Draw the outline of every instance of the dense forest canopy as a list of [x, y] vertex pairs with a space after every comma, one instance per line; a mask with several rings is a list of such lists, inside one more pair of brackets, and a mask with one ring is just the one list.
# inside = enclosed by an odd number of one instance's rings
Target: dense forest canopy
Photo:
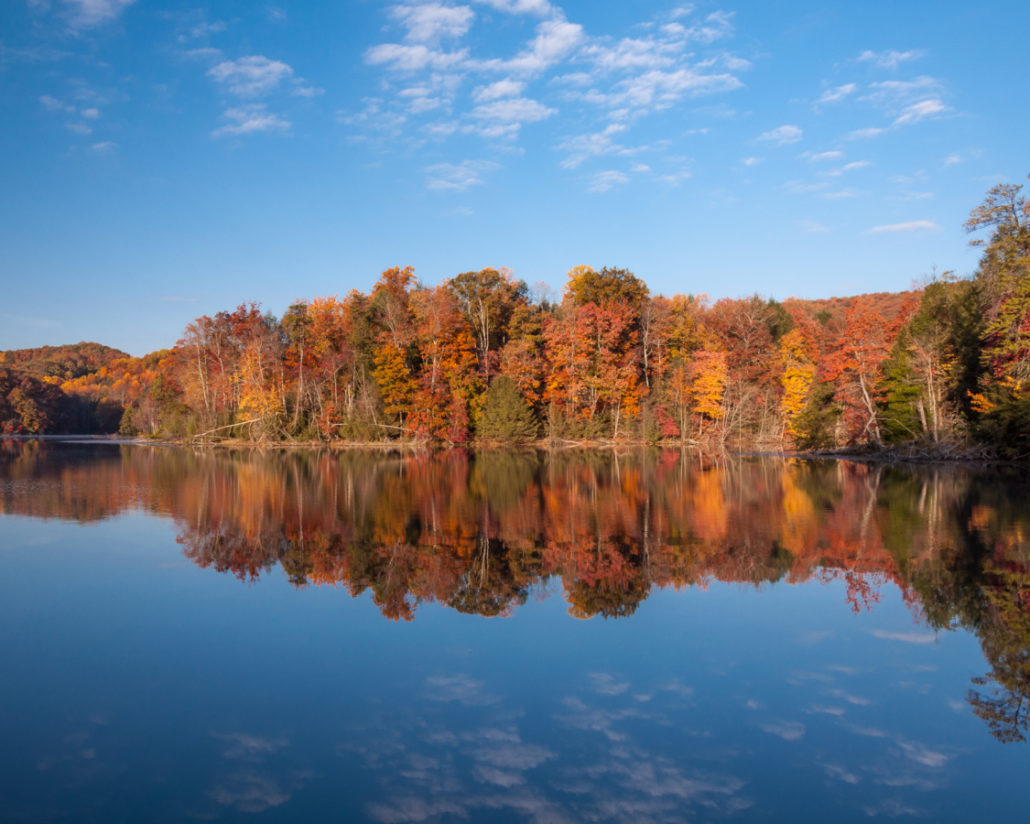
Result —
[[565, 439], [667, 441], [768, 448], [812, 448], [918, 442], [939, 450], [984, 445], [1011, 457], [1030, 455], [1030, 209], [1019, 185], [993, 187], [964, 226], [984, 250], [978, 270], [966, 280], [945, 272], [915, 291], [818, 300], [750, 298], [709, 301], [703, 294], [652, 296], [644, 281], [624, 268], [577, 266], [570, 271], [560, 302], [533, 301], [526, 286], [503, 268], [464, 272], [434, 287], [423, 285], [410, 267], [385, 270], [369, 291], [296, 302], [279, 319], [252, 303], [193, 320], [175, 346], [137, 359], [93, 343], [4, 353], [0, 362], [0, 427], [6, 432], [112, 431], [158, 437], [379, 441], [398, 439], [457, 444], [475, 440]]

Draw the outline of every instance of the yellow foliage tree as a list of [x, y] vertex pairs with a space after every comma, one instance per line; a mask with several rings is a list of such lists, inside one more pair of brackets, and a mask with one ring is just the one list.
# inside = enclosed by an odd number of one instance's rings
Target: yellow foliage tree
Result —
[[815, 379], [816, 369], [814, 362], [808, 353], [804, 338], [800, 330], [795, 328], [783, 336], [780, 341], [780, 358], [783, 369], [780, 380], [783, 391], [781, 409], [786, 433], [793, 439], [797, 436], [796, 423], [806, 404], [810, 389]]

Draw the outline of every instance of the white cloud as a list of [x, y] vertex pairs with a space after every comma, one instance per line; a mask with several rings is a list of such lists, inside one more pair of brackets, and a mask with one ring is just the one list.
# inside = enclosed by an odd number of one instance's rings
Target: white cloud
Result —
[[864, 168], [870, 165], [870, 162], [865, 160], [861, 161], [855, 161], [848, 163], [841, 167], [841, 171], [851, 171], [859, 169]]
[[291, 123], [276, 114], [268, 112], [263, 104], [251, 104], [227, 109], [224, 113], [224, 118], [229, 122], [212, 132], [212, 137], [237, 136], [272, 131], [284, 132], [289, 130]]
[[953, 153], [947, 157], [944, 161], [944, 165], [947, 166], [955, 165], [964, 161], [961, 155], [957, 153]]
[[[702, 46], [733, 34], [732, 15], [719, 12], [673, 23], [668, 15], [637, 26], [631, 38], [589, 37], [582, 26], [568, 20], [560, 8], [538, 0], [416, 0], [395, 0], [388, 12], [392, 23], [405, 27], [397, 42], [374, 45], [363, 53], [365, 62], [386, 71], [413, 74], [412, 81], [399, 86], [390, 74], [381, 79], [386, 93], [362, 114], [340, 114], [340, 121], [360, 128], [355, 140], [375, 139], [370, 130], [386, 123], [378, 138], [389, 136], [412, 146], [453, 135], [474, 134], [494, 140], [516, 138], [524, 125], [558, 117], [558, 108], [582, 124], [555, 147], [565, 152], [562, 166], [574, 169], [591, 156], [667, 150], [669, 141], [659, 141], [646, 147], [627, 148], [614, 143], [614, 137], [631, 120], [671, 107], [688, 98], [737, 89], [743, 85], [735, 74], [750, 67], [750, 63], [729, 53], [721, 45], [699, 56]], [[482, 42], [453, 45], [446, 40], [468, 34], [477, 17], [489, 16], [487, 8], [522, 18], [494, 22], [531, 34], [514, 51], [481, 53]], [[679, 182], [689, 175], [685, 158], [668, 158], [669, 175], [660, 176], [661, 165], [652, 179]], [[548, 81], [534, 99], [528, 99], [529, 82], [543, 74]], [[439, 77], [452, 77], [456, 83], [442, 90], [437, 83]], [[591, 105], [602, 107], [600, 125], [597, 114], [585, 109]]]
[[693, 69], [685, 68], [672, 72], [655, 70], [618, 82], [610, 94], [589, 93], [584, 97], [588, 101], [629, 109], [626, 114], [640, 114], [652, 109], [659, 110], [668, 108], [683, 98], [697, 96], [739, 88], [743, 84], [735, 77], [728, 74], [709, 75], [696, 73]]
[[402, 24], [407, 30], [406, 40], [415, 43], [433, 44], [444, 38], [457, 38], [463, 36], [469, 29], [475, 16], [474, 12], [467, 6], [448, 6], [432, 2], [394, 6], [390, 12], [391, 16]]
[[384, 65], [395, 70], [413, 72], [429, 68], [440, 70], [449, 69], [465, 61], [468, 56], [468, 49], [463, 49], [456, 52], [443, 52], [432, 50], [424, 45], [382, 44], [369, 48], [365, 53], [365, 61], [371, 65]]
[[[929, 220], [917, 220], [893, 224], [876, 226], [868, 230], [867, 234], [890, 233], [902, 233], [920, 231], [935, 231], [940, 230], [940, 226]], [[893, 633], [877, 630], [872, 633], [875, 637], [917, 643], [927, 643], [935, 641], [935, 637], [931, 635]]]
[[[673, 187], [677, 187], [684, 181], [688, 179], [692, 176], [692, 172], [685, 168], [678, 171], [657, 175], [656, 179], [660, 182], [667, 184]], [[636, 166], [633, 170], [636, 171]]]
[[93, 144], [89, 147], [92, 151], [100, 153], [107, 153], [113, 151], [117, 148], [117, 143], [110, 141], [102, 141]]
[[96, 108], [88, 108], [81, 110], [80, 114], [83, 118], [91, 120], [97, 120], [100, 116], [100, 111]]
[[628, 183], [630, 179], [627, 175], [621, 172], [613, 170], [609, 170], [595, 174], [589, 179], [588, 186], [588, 191], [601, 193], [607, 191], [618, 185], [622, 185]]
[[61, 101], [49, 95], [43, 95], [39, 98], [39, 102], [49, 111], [53, 112], [72, 113], [75, 111], [75, 107], [70, 105], [65, 104]]
[[187, 50], [181, 53], [183, 56], [191, 59], [204, 60], [208, 61], [213, 60], [220, 59], [223, 53], [221, 49], [210, 47], [200, 47]]
[[509, 61], [502, 61], [499, 65], [511, 71], [531, 74], [538, 73], [559, 62], [579, 45], [585, 37], [582, 26], [562, 20], [556, 19], [542, 22], [537, 26], [536, 35], [527, 48]]
[[199, 39], [208, 37], [213, 34], [225, 31], [227, 27], [226, 23], [222, 21], [217, 21], [210, 23], [206, 22], [202, 22], [195, 25], [189, 30], [188, 36], [184, 35], [180, 36], [179, 40], [184, 42], [187, 38]]
[[499, 99], [506, 97], [514, 97], [520, 95], [524, 90], [527, 85], [523, 82], [514, 80], [508, 78], [483, 86], [477, 87], [474, 91], [472, 96], [474, 101], [481, 103]]
[[627, 691], [629, 687], [629, 683], [615, 679], [612, 675], [605, 673], [589, 673], [588, 677], [594, 690], [600, 694], [605, 695], [619, 695]]
[[612, 47], [599, 43], [590, 45], [583, 49], [582, 56], [592, 62], [598, 70], [606, 72], [621, 70], [663, 68], [673, 64], [677, 55], [684, 49], [685, 41], [681, 40], [674, 41], [646, 38], [624, 38]]
[[761, 162], [760, 158], [752, 156], [742, 158], [741, 163], [746, 167], [751, 167], [756, 165]]
[[794, 125], [784, 125], [772, 130], [762, 133], [758, 139], [764, 141], [772, 141], [782, 145], [795, 143], [801, 140], [803, 135], [802, 129]]
[[497, 169], [500, 165], [491, 161], [479, 160], [466, 160], [459, 164], [442, 163], [427, 167], [424, 171], [427, 176], [427, 188], [437, 190], [464, 191], [474, 186], [483, 184], [485, 174]]
[[98, 25], [115, 19], [129, 6], [133, 4], [136, 0], [64, 0], [68, 9], [70, 22], [77, 27], [89, 27]]
[[364, 98], [364, 107], [360, 112], [350, 113], [342, 110], [337, 113], [337, 120], [342, 123], [360, 127], [391, 136], [396, 136], [407, 119], [406, 115], [402, 114], [387, 107], [382, 99], [376, 98]]
[[708, 44], [720, 39], [730, 36], [733, 32], [732, 20], [733, 12], [716, 11], [707, 16], [703, 24], [687, 28], [686, 35], [689, 39]]
[[232, 61], [224, 61], [211, 68], [207, 74], [234, 94], [246, 97], [255, 97], [272, 91], [285, 79], [293, 75], [292, 67], [283, 62], [256, 55], [245, 57]]
[[493, 138], [510, 136], [517, 133], [522, 124], [542, 121], [558, 111], [534, 100], [523, 98], [512, 98], [499, 100], [479, 105], [470, 113], [471, 117], [483, 122], [485, 125], [476, 130], [480, 134]]
[[83, 122], [69, 122], [65, 124], [68, 130], [81, 135], [88, 135], [92, 133], [92, 128], [87, 124]]
[[557, 148], [570, 153], [560, 164], [564, 168], [571, 169], [577, 167], [589, 158], [622, 151], [623, 147], [612, 140], [612, 136], [626, 130], [626, 125], [614, 123], [599, 132], [573, 136], [560, 143]]
[[818, 104], [826, 104], [839, 102], [854, 92], [857, 88], [856, 83], [850, 83], [835, 87], [824, 92], [817, 101]]
[[870, 127], [851, 131], [846, 135], [846, 139], [852, 140], [861, 139], [867, 139], [879, 136], [885, 132], [885, 129], [877, 127]]
[[892, 125], [897, 126], [915, 123], [930, 117], [950, 111], [950, 108], [942, 103], [939, 99], [928, 99], [907, 106], [895, 120]]
[[919, 50], [913, 50], [902, 52], [894, 50], [888, 50], [880, 52], [876, 52], [869, 50], [865, 50], [859, 55], [858, 60], [864, 62], [870, 62], [882, 68], [891, 69], [896, 69], [901, 63], [911, 61], [922, 57], [925, 53]]
[[594, 78], [587, 72], [574, 72], [553, 77], [549, 82], [556, 85], [581, 86], [579, 87], [590, 85]]
[[872, 83], [870, 87], [874, 91], [865, 98], [877, 103], [896, 103], [908, 101], [915, 97], [922, 97], [929, 93], [935, 93], [942, 88], [941, 82], [935, 78], [925, 75], [921, 75], [911, 80], [891, 80]]
[[809, 153], [804, 156], [811, 162], [818, 162], [820, 161], [837, 159], [843, 156], [843, 151], [835, 150], [818, 153]]
[[481, 4], [489, 6], [497, 10], [511, 14], [527, 14], [545, 16], [551, 15], [555, 11], [547, 0], [472, 0]]

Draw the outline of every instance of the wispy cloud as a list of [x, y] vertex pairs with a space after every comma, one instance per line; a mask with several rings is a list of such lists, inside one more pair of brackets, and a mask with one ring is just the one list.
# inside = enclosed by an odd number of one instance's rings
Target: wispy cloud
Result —
[[390, 11], [390, 16], [407, 29], [405, 38], [408, 42], [430, 44], [434, 44], [443, 39], [461, 37], [468, 31], [475, 16], [473, 10], [467, 6], [449, 6], [433, 2], [404, 4], [393, 7]]
[[851, 140], [868, 139], [876, 137], [884, 133], [886, 130], [879, 127], [869, 127], [851, 131], [846, 135], [846, 139]]
[[[664, 15], [637, 26], [632, 37], [593, 36], [558, 8], [540, 0], [480, 0], [452, 5], [439, 0], [408, 0], [389, 9], [389, 25], [399, 28], [397, 40], [371, 46], [364, 52], [365, 63], [388, 73], [383, 82], [384, 93], [376, 100], [376, 117], [346, 116], [339, 119], [353, 126], [373, 128], [389, 121], [393, 139], [413, 147], [429, 139], [441, 141], [453, 135], [474, 134], [490, 140], [516, 141], [523, 127], [563, 115], [576, 119], [580, 133], [556, 142], [568, 155], [560, 164], [570, 169], [605, 153], [643, 151], [645, 147], [623, 147], [611, 138], [625, 124], [674, 106], [685, 99], [732, 90], [743, 86], [737, 74], [750, 68], [750, 62], [721, 48], [703, 56], [696, 51], [733, 35], [733, 15], [717, 11], [704, 17]], [[491, 11], [523, 18], [504, 22], [506, 27], [532, 27], [529, 35], [511, 55], [472, 53], [486, 46], [486, 39], [469, 40], [474, 26], [494, 21]], [[682, 179], [685, 172], [675, 171], [668, 175], [655, 174], [653, 180]], [[611, 175], [593, 181], [595, 186], [613, 185], [618, 178]], [[413, 80], [400, 89], [395, 78], [408, 74]], [[445, 93], [433, 88], [445, 77], [449, 85]], [[660, 140], [645, 149], [665, 152]]]
[[535, 75], [558, 63], [585, 40], [583, 26], [561, 19], [543, 21], [536, 27], [536, 35], [526, 48], [510, 60], [490, 60], [479, 64], [484, 68], [490, 68], [520, 74]]
[[229, 122], [211, 132], [213, 137], [238, 136], [266, 132], [284, 132], [289, 130], [291, 126], [290, 122], [277, 114], [267, 111], [264, 104], [249, 104], [227, 109], [222, 117]]
[[870, 85], [868, 94], [863, 96], [862, 100], [869, 102], [893, 116], [892, 128], [909, 125], [950, 112], [951, 108], [941, 99], [945, 89], [938, 79], [927, 76], [920, 76], [910, 80], [895, 80], [878, 82]]
[[555, 114], [557, 110], [544, 105], [537, 101], [525, 98], [500, 99], [477, 106], [469, 115], [481, 125], [474, 130], [484, 136], [492, 138], [509, 137], [516, 135], [523, 124], [541, 121]]
[[478, 103], [483, 103], [507, 97], [516, 97], [522, 94], [526, 87], [526, 83], [522, 81], [517, 81], [510, 78], [506, 78], [487, 85], [478, 87], [474, 91], [471, 98]]
[[63, 0], [67, 9], [69, 21], [74, 28], [86, 28], [96, 26], [116, 19], [129, 6], [133, 4], [136, 0]]
[[[883, 630], [874, 630], [870, 633], [875, 637], [880, 639], [900, 641], [905, 643], [924, 644], [934, 643], [938, 640], [935, 635], [924, 633], [912, 633], [894, 632]], [[939, 230], [941, 227], [931, 221], [920, 220], [903, 223], [874, 227], [868, 233], [885, 232], [906, 232], [928, 230]]]
[[53, 112], [70, 113], [75, 112], [75, 107], [67, 104], [49, 95], [41, 95], [39, 101], [47, 111]]
[[[432, 190], [455, 191], [464, 191], [474, 186], [484, 184], [484, 175], [499, 168], [499, 164], [491, 161], [481, 160], [466, 160], [458, 164], [444, 163], [437, 164], [427, 167], [424, 171], [427, 176], [427, 187]], [[446, 686], [439, 678], [430, 685], [438, 687]]]
[[509, 14], [527, 14], [545, 16], [554, 13], [554, 9], [547, 0], [474, 0], [472, 1]]
[[287, 63], [258, 55], [240, 58], [236, 60], [220, 62], [208, 71], [209, 76], [233, 94], [245, 97], [253, 97], [265, 94], [273, 90], [293, 74], [293, 69]]
[[629, 683], [615, 679], [612, 675], [605, 673], [590, 673], [588, 677], [595, 692], [604, 695], [620, 695], [626, 692], [629, 687]]
[[616, 186], [627, 184], [630, 180], [629, 176], [619, 171], [613, 170], [608, 170], [597, 173], [590, 178], [588, 184], [588, 191], [599, 193], [608, 191]]
[[381, 65], [393, 70], [405, 72], [416, 72], [427, 68], [439, 71], [453, 69], [467, 59], [469, 50], [465, 49], [455, 52], [441, 52], [421, 44], [403, 44], [387, 43], [371, 47], [365, 53], [365, 61], [371, 65]]
[[830, 104], [838, 102], [846, 98], [856, 91], [857, 87], [856, 83], [848, 83], [827, 90], [817, 99], [817, 104]]
[[864, 50], [857, 59], [861, 62], [868, 62], [885, 69], [896, 69], [903, 63], [918, 59], [924, 56], [925, 52], [918, 50], [901, 51], [893, 50], [888, 50], [877, 52], [870, 50]]
[[801, 128], [795, 125], [784, 125], [760, 134], [757, 140], [774, 142], [780, 145], [792, 144], [800, 141], [803, 136], [803, 132]]
[[907, 106], [895, 120], [892, 125], [896, 126], [910, 124], [950, 111], [950, 108], [936, 98], [921, 101]]
[[626, 125], [613, 122], [601, 131], [589, 134], [578, 135], [568, 138], [558, 145], [558, 149], [568, 152], [568, 156], [559, 164], [564, 168], [572, 169], [577, 167], [590, 158], [623, 151], [624, 147], [613, 140], [613, 136], [628, 129]]

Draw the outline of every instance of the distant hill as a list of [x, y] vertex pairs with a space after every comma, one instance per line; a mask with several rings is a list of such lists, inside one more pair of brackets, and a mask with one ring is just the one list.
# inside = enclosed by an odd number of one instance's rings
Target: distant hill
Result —
[[91, 374], [117, 359], [130, 357], [127, 353], [95, 342], [80, 342], [73, 344], [14, 350], [0, 351], [0, 368], [13, 369], [40, 378], [51, 377], [68, 380]]

